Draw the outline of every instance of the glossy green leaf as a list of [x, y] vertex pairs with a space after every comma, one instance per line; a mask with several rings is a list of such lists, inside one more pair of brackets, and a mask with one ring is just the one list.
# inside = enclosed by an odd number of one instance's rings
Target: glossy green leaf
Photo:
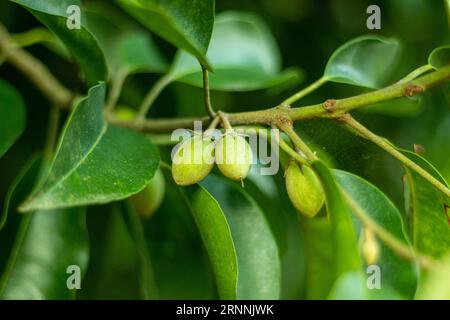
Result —
[[95, 7], [89, 7], [87, 14], [90, 22], [89, 29], [96, 37], [105, 55], [110, 73], [113, 75], [120, 71], [128, 74], [142, 72], [165, 72], [168, 67], [167, 62], [153, 41], [149, 33], [139, 29], [134, 26], [123, 25], [122, 19], [114, 22], [102, 12], [110, 8], [105, 6]]
[[331, 171], [320, 161], [313, 162], [313, 167], [320, 179], [326, 196], [326, 205], [331, 227], [331, 239], [333, 244], [334, 258], [334, 265], [335, 279], [345, 272], [358, 271], [361, 267], [361, 259], [358, 250], [354, 225], [352, 221], [352, 212], [334, 178]]
[[[266, 88], [292, 81], [299, 81], [300, 74], [297, 69], [289, 69], [281, 72], [281, 56], [276, 43], [267, 25], [258, 17], [250, 13], [236, 12], [227, 12], [217, 15], [216, 21], [207, 56], [214, 70], [210, 75], [210, 87], [215, 90], [232, 91], [246, 91]], [[194, 57], [183, 51], [179, 51], [176, 57], [169, 76], [175, 80], [202, 88], [202, 72], [200, 66]]]
[[89, 267], [82, 283], [82, 289], [77, 292], [77, 299], [84, 300], [96, 300], [101, 299], [112, 300], [123, 299], [127, 300], [132, 299], [146, 299], [150, 297], [144, 295], [141, 289], [146, 286], [145, 279], [141, 277], [142, 273], [139, 251], [126, 225], [121, 208], [119, 203], [107, 206], [92, 206], [87, 208], [87, 223], [90, 242], [90, 250]]
[[[282, 276], [280, 299], [297, 299], [303, 296], [305, 289], [305, 254], [303, 244], [302, 232], [299, 227], [299, 217], [297, 212], [289, 200], [288, 196], [283, 188], [278, 188], [278, 185], [284, 185], [284, 179], [281, 173], [278, 175], [263, 175], [261, 171], [265, 166], [260, 163], [253, 164], [249, 175], [245, 181], [245, 191], [257, 202], [259, 207], [263, 208], [263, 212], [278, 244]], [[258, 145], [261, 147], [261, 140]]]
[[[107, 70], [104, 56], [95, 38], [87, 29], [87, 20], [79, 0], [48, 0], [44, 1], [38, 0], [9, 0], [22, 6], [28, 10], [41, 22], [61, 39], [71, 53], [80, 65], [85, 75], [87, 81], [89, 85], [93, 85], [102, 80], [106, 80]], [[81, 29], [68, 29], [67, 24], [68, 18], [71, 16], [72, 12], [67, 9], [74, 5], [81, 9]]]
[[344, 44], [335, 51], [330, 58], [325, 69], [324, 78], [329, 81], [348, 84], [370, 88], [378, 88], [382, 87], [392, 70], [392, 66], [399, 53], [400, 46], [396, 40], [374, 35], [366, 35], [351, 40]]
[[428, 62], [433, 68], [437, 70], [446, 66], [450, 65], [450, 45], [445, 45], [447, 46], [441, 46], [433, 50], [430, 54], [428, 58]]
[[21, 135], [25, 129], [26, 119], [26, 112], [23, 100], [22, 98], [15, 88], [0, 78], [0, 157], [4, 155], [12, 145]]
[[[214, 267], [210, 265], [207, 253], [192, 214], [189, 201], [181, 188], [172, 183], [167, 183], [166, 195], [160, 209], [149, 220], [143, 221], [144, 233], [152, 263], [156, 285], [160, 299], [217, 299], [217, 295], [214, 277]], [[168, 182], [173, 180], [167, 177]]]
[[[377, 188], [363, 179], [350, 173], [334, 169], [333, 173], [338, 183], [350, 199], [355, 203], [375, 222], [406, 245], [409, 245], [405, 236], [401, 214], [391, 201]], [[405, 260], [396, 254], [390, 247], [386, 246], [384, 242], [378, 240], [381, 250], [380, 256], [377, 264], [382, 271], [381, 286], [380, 292], [386, 289], [392, 289], [400, 293], [405, 297], [412, 298], [416, 290], [417, 278], [417, 274], [415, 266], [412, 262]], [[358, 227], [358, 233], [361, 234], [361, 225], [358, 220], [354, 222]]]
[[[15, 242], [5, 269], [0, 281], [0, 297], [4, 299], [68, 299], [74, 297], [76, 290], [70, 290], [67, 286], [67, 281], [72, 272], [67, 273], [68, 267], [74, 265], [79, 266], [82, 276], [86, 272], [89, 248], [85, 222], [85, 213], [83, 208], [75, 208], [59, 210], [34, 212], [25, 216], [21, 219]], [[19, 181], [12, 187], [5, 205], [5, 211], [13, 213], [25, 194], [25, 189], [29, 190], [35, 183], [41, 167], [41, 162], [35, 159], [26, 166], [26, 170]]]
[[[230, 247], [229, 234], [230, 230], [237, 258], [237, 271], [233, 265], [227, 265], [227, 280], [231, 283], [226, 287], [231, 288], [236, 275], [232, 273], [237, 272], [237, 299], [277, 299], [280, 295], [281, 274], [280, 259], [276, 241], [263, 213], [254, 200], [240, 187], [222, 178], [210, 175], [200, 184], [210, 194], [197, 195], [195, 207], [197, 217], [203, 221], [200, 225], [200, 233], [205, 234], [204, 239], [211, 239], [211, 231], [204, 228], [208, 225], [213, 225], [216, 219], [219, 224], [215, 230], [222, 231], [221, 239], [226, 239], [225, 243], [207, 245], [210, 257], [220, 258], [219, 254], [225, 251], [228, 256], [220, 257], [223, 262], [229, 263], [234, 261], [233, 252]], [[224, 225], [224, 217], [229, 228]], [[217, 202], [213, 201], [211, 196], [215, 198]], [[219, 260], [214, 264], [219, 265]], [[203, 190], [199, 192], [207, 192]]]
[[136, 31], [136, 32], [125, 34], [118, 47], [120, 58], [125, 68], [127, 68], [130, 73], [141, 72], [164, 72], [167, 68], [167, 63], [160, 52], [147, 33]]
[[33, 156], [25, 165], [18, 174], [9, 188], [4, 200], [3, 209], [2, 215], [0, 221], [0, 232], [6, 224], [11, 211], [16, 211], [14, 205], [17, 205], [20, 201], [24, 199], [34, 185], [41, 163], [38, 156]]
[[139, 279], [140, 291], [142, 298], [147, 299], [153, 299], [157, 298], [157, 291], [154, 277], [152, 264], [150, 254], [145, 237], [143, 226], [143, 221], [140, 219], [138, 214], [133, 207], [127, 200], [122, 203], [122, 211], [130, 236], [133, 241], [133, 245], [137, 253], [139, 259], [140, 269]]
[[35, 184], [41, 165], [40, 157], [36, 155], [30, 158], [20, 171], [10, 186], [4, 199], [3, 206], [3, 210], [0, 221], [0, 241], [2, 245], [0, 264], [0, 275], [5, 267], [6, 261], [11, 252], [15, 235], [18, 229], [23, 216], [21, 215], [14, 215], [17, 206], [28, 194]]
[[329, 220], [325, 217], [318, 217], [302, 221], [301, 227], [304, 240], [305, 259], [306, 269], [306, 299], [311, 300], [326, 299], [335, 281], [334, 259], [333, 242], [331, 238], [331, 228]]
[[88, 239], [85, 227], [85, 212], [83, 208], [72, 208], [47, 211], [40, 211], [29, 214], [22, 220], [15, 246], [1, 283], [0, 296], [5, 299], [67, 299], [75, 296], [75, 290], [68, 289], [66, 282], [72, 273], [67, 273], [68, 267], [73, 265], [78, 266], [83, 274], [86, 270], [88, 258]]
[[[405, 197], [407, 201], [407, 211], [409, 222], [409, 230], [413, 244], [419, 252], [436, 257], [441, 257], [450, 251], [450, 217], [449, 212], [450, 200], [427, 181], [409, 168], [405, 167], [406, 176], [405, 183]], [[449, 186], [440, 174], [429, 162], [417, 154], [404, 150], [400, 150], [409, 158], [445, 185]]]
[[67, 121], [48, 176], [36, 191], [21, 206], [22, 211], [44, 210], [98, 203], [105, 203], [126, 198], [142, 190], [154, 175], [159, 165], [159, 154], [156, 147], [144, 136], [130, 130], [107, 124], [104, 118], [102, 109], [104, 104], [105, 92], [105, 87], [102, 83], [90, 89], [88, 96], [79, 102]]
[[130, 14], [145, 26], [177, 47], [187, 51], [194, 55], [204, 66], [209, 67], [206, 55], [213, 28], [214, 18], [215, 0], [191, 0], [188, 5], [184, 0], [118, 0], [118, 3]]
[[224, 213], [219, 204], [208, 191], [201, 187], [193, 194], [192, 201], [192, 212], [210, 259], [214, 272], [220, 298], [228, 300], [233, 300], [237, 298], [238, 272], [237, 259], [237, 255], [230, 228]]

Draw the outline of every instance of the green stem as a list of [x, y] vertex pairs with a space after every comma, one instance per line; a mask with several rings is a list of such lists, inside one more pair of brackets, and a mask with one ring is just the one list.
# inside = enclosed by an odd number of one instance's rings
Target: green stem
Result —
[[139, 109], [138, 116], [137, 114], [137, 119], [141, 120], [145, 118], [154, 102], [163, 90], [165, 88], [172, 82], [172, 78], [170, 74], [170, 73], [163, 75], [153, 86], [145, 97]]
[[358, 132], [361, 136], [377, 145], [396, 158], [401, 162], [407, 167], [414, 171], [422, 177], [431, 183], [435, 188], [443, 193], [448, 197], [450, 197], [450, 190], [443, 184], [422, 168], [399, 151], [393, 146], [383, 138], [373, 133], [361, 124], [348, 114], [339, 119], [341, 121]]
[[26, 51], [18, 47], [10, 38], [9, 34], [2, 24], [0, 24], [0, 53], [4, 55], [7, 62], [14, 66], [24, 74], [53, 104], [61, 108], [70, 109], [74, 94], [60, 83], [51, 73], [47, 67], [40, 61]]
[[114, 76], [111, 81], [111, 86], [105, 107], [106, 112], [111, 112], [114, 108], [118, 101], [122, 90], [123, 85], [128, 75], [128, 71], [125, 69], [120, 69]]
[[52, 106], [50, 110], [49, 116], [47, 133], [46, 142], [43, 155], [46, 162], [50, 162], [52, 158], [56, 143], [58, 135], [59, 124], [60, 120], [60, 110], [57, 106]]
[[369, 216], [363, 210], [346, 192], [343, 192], [346, 200], [352, 209], [352, 211], [362, 222], [365, 226], [371, 230], [389, 247], [394, 251], [401, 257], [405, 259], [417, 262], [421, 266], [428, 269], [433, 267], [434, 263], [433, 260], [429, 257], [416, 253], [412, 248], [398, 239], [388, 231], [381, 226]]
[[281, 138], [280, 138], [278, 139], [277, 140], [278, 145], [279, 143], [280, 148], [293, 158], [303, 165], [310, 165], [305, 158], [304, 158], [298, 153], [294, 150]]
[[223, 128], [226, 130], [233, 130], [233, 129], [228, 119], [227, 115], [226, 115], [223, 113], [219, 113], [219, 115], [222, 121]]
[[329, 80], [323, 76], [305, 88], [283, 101], [280, 105], [290, 105], [299, 100], [305, 96], [318, 89], [319, 88]]
[[214, 130], [222, 120], [222, 117], [220, 116], [216, 116], [211, 122], [208, 127], [207, 130]]
[[277, 126], [283, 131], [284, 131], [291, 140], [295, 147], [299, 149], [302, 153], [304, 153], [308, 160], [311, 161], [317, 160], [317, 156], [315, 154], [299, 136], [295, 131], [291, 123], [283, 122], [283, 121]]
[[[421, 93], [430, 88], [450, 79], [450, 65], [437, 71], [432, 72], [406, 83], [398, 83], [382, 89], [348, 98], [337, 100], [328, 100], [323, 103], [295, 108], [272, 108], [255, 111], [232, 113], [227, 113], [227, 117], [232, 125], [253, 124], [261, 124], [270, 125], [274, 123], [277, 118], [287, 118], [293, 121], [305, 120], [315, 118], [336, 118], [341, 116], [351, 110], [374, 104]], [[133, 123], [116, 121], [119, 125], [123, 125], [135, 130], [147, 132], [164, 132], [171, 131], [178, 128], [193, 128], [193, 121], [202, 121], [205, 125], [210, 122], [210, 117], [204, 117], [200, 118], [152, 119], [146, 121]]]
[[21, 33], [11, 35], [11, 38], [15, 44], [20, 47], [27, 47], [39, 43], [44, 42], [55, 43], [56, 41], [55, 36], [50, 32], [46, 29], [42, 27], [38, 27]]
[[414, 70], [396, 83], [400, 84], [409, 82], [426, 73], [433, 70], [434, 69], [430, 64], [426, 64]]
[[206, 111], [210, 118], [214, 118], [216, 114], [212, 106], [211, 101], [209, 83], [209, 73], [207, 69], [202, 65], [203, 82], [204, 98], [204, 102]]

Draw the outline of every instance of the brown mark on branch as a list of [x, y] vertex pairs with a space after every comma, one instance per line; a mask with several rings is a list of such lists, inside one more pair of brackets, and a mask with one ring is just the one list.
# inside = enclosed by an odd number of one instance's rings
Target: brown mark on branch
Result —
[[337, 104], [337, 100], [333, 99], [327, 99], [323, 104], [323, 108], [328, 112], [333, 112], [335, 109]]
[[420, 86], [412, 84], [411, 84], [407, 86], [406, 87], [404, 92], [404, 96], [408, 97], [412, 97], [413, 96], [421, 93], [424, 92], [424, 88]]

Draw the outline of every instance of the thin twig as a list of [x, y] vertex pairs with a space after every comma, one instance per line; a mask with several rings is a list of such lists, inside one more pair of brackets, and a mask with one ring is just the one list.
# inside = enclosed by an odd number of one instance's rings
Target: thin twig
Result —
[[144, 99], [140, 107], [139, 106], [139, 111], [137, 117], [141, 122], [146, 116], [150, 110], [151, 107], [164, 88], [172, 82], [172, 78], [169, 73], [161, 77], [153, 86], [147, 94]]
[[74, 96], [69, 89], [64, 86], [55, 78], [44, 64], [26, 51], [16, 46], [10, 38], [9, 34], [2, 24], [0, 24], [0, 53], [5, 56], [6, 61], [18, 69], [55, 105], [61, 108], [69, 109]]
[[398, 254], [402, 258], [416, 262], [422, 267], [428, 269], [432, 268], [434, 264], [433, 258], [423, 255], [419, 254], [412, 248], [398, 239], [388, 231], [381, 226], [369, 216], [365, 213], [363, 209], [344, 191], [343, 192], [346, 200], [352, 209], [352, 211], [361, 221], [365, 226], [371, 230], [389, 247]]
[[110, 89], [105, 107], [105, 111], [107, 112], [111, 112], [114, 108], [115, 107], [120, 96], [121, 91], [124, 83], [128, 75], [128, 71], [125, 69], [120, 69], [114, 76], [111, 80], [111, 87]]
[[442, 183], [426, 171], [395, 148], [392, 144], [388, 143], [385, 139], [375, 134], [368, 129], [356, 120], [349, 114], [348, 114], [339, 119], [340, 121], [357, 131], [361, 136], [377, 145], [396, 158], [401, 162], [407, 167], [414, 171], [422, 177], [428, 181], [437, 189], [443, 193], [448, 197], [450, 197], [450, 190]]
[[281, 121], [277, 126], [290, 138], [295, 147], [299, 149], [302, 153], [304, 153], [309, 161], [312, 161], [317, 160], [317, 156], [315, 154], [300, 137], [295, 131], [293, 128], [292, 123], [288, 122]]
[[290, 105], [307, 95], [321, 87], [321, 86], [327, 82], [327, 79], [324, 77], [322, 77], [317, 80], [305, 88], [296, 93], [283, 101], [280, 105]]
[[216, 115], [211, 103], [210, 91], [209, 82], [209, 73], [207, 69], [202, 65], [203, 82], [204, 100], [205, 107], [207, 114], [211, 117], [209, 118], [214, 118]]
[[50, 110], [49, 116], [47, 133], [46, 142], [43, 155], [45, 160], [48, 162], [52, 159], [56, 144], [57, 140], [60, 120], [60, 114], [61, 112], [59, 108], [53, 105]]
[[433, 68], [430, 64], [426, 64], [414, 70], [396, 83], [400, 84], [409, 82], [426, 73], [433, 70]]

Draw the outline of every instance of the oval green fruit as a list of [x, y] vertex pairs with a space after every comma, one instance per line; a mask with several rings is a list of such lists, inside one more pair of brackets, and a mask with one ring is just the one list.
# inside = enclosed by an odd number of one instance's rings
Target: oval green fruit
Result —
[[380, 246], [372, 230], [365, 228], [363, 232], [364, 237], [363, 242], [361, 248], [361, 252], [367, 265], [373, 265], [377, 263], [379, 259], [380, 255]]
[[131, 202], [134, 208], [139, 215], [143, 218], [150, 218], [158, 209], [160, 207], [165, 195], [165, 180], [162, 172], [159, 168], [149, 183], [143, 190], [131, 197]]
[[214, 166], [214, 142], [209, 138], [204, 137], [200, 135], [197, 135], [184, 141], [174, 155], [172, 161], [172, 175], [177, 185], [186, 186], [194, 184], [200, 181], [208, 175]]
[[295, 208], [301, 213], [307, 217], [312, 218], [317, 214], [323, 205], [325, 198], [323, 190], [320, 181], [312, 169], [306, 165], [300, 166], [294, 161], [290, 161], [287, 167], [285, 175], [287, 192], [290, 199]]
[[252, 161], [252, 150], [245, 138], [234, 133], [227, 133], [218, 142], [216, 146], [216, 162], [222, 174], [232, 180], [241, 181], [246, 178], [250, 170]]

